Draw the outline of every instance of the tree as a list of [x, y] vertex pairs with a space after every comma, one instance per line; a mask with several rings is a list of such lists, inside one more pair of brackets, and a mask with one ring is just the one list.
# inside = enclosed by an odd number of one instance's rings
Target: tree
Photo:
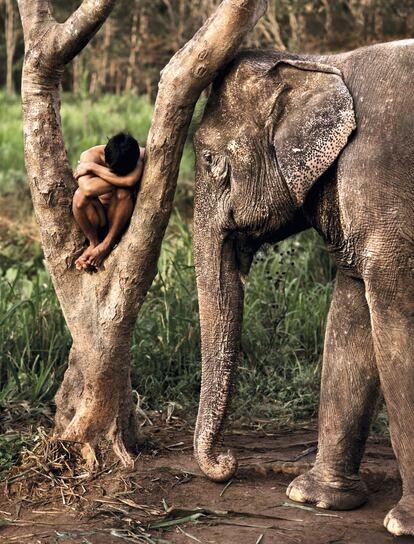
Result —
[[266, 0], [224, 0], [215, 13], [184, 47], [174, 56], [162, 72], [152, 125], [148, 137], [146, 165], [136, 207], [128, 231], [106, 261], [104, 269], [92, 275], [75, 269], [74, 262], [81, 252], [84, 240], [71, 215], [71, 202], [76, 186], [65, 150], [60, 121], [60, 83], [64, 66], [76, 56], [98, 30], [112, 9], [116, 0], [84, 0], [78, 9], [63, 23], [58, 23], [52, 15], [51, 0], [19, 0], [26, 52], [22, 78], [22, 101], [26, 165], [36, 217], [39, 224], [45, 259], [73, 341], [68, 368], [56, 397], [55, 429], [60, 438], [82, 442], [84, 457], [93, 464], [98, 443], [104, 437], [110, 441], [116, 454], [126, 464], [130, 464], [139, 437], [130, 381], [130, 348], [132, 331], [139, 309], [156, 274], [161, 242], [170, 216], [180, 161], [193, 111], [201, 92], [212, 80], [218, 69], [231, 59], [246, 34], [266, 10]]
[[369, 16], [372, 11], [375, 0], [348, 0], [347, 5], [351, 14], [354, 19], [357, 32], [364, 36], [364, 40], [368, 40], [368, 22]]
[[332, 5], [330, 0], [322, 0], [322, 4], [324, 8], [325, 16], [325, 21], [324, 25], [325, 33], [325, 38], [328, 43], [331, 43], [333, 36], [333, 24], [334, 14]]
[[258, 41], [254, 42], [257, 48], [263, 40], [280, 50], [287, 50], [282, 38], [280, 26], [277, 17], [277, 11], [275, 2], [273, 0], [270, 4], [266, 14], [266, 17], [262, 18], [257, 27], [255, 32], [258, 36]]
[[140, 0], [135, 0], [132, 19], [131, 35], [130, 40], [130, 52], [128, 60], [128, 65], [127, 76], [125, 86], [125, 91], [130, 92], [134, 87], [134, 72], [136, 68], [137, 60], [137, 56], [139, 48], [139, 42], [138, 25], [140, 17]]
[[109, 49], [111, 43], [112, 35], [112, 23], [110, 19], [105, 23], [104, 30], [102, 45], [100, 52], [98, 56], [100, 60], [98, 64], [99, 68], [98, 72], [97, 83], [101, 92], [105, 88], [107, 80], [108, 67]]
[[16, 21], [16, 12], [13, 0], [4, 0], [5, 6], [5, 28], [6, 50], [6, 92], [11, 95], [14, 94], [13, 68], [13, 64], [17, 38], [17, 32], [15, 23]]

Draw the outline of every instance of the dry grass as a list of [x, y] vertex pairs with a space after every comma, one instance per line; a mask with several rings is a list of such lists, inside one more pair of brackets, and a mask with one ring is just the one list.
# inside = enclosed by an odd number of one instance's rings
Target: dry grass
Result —
[[84, 462], [81, 453], [81, 445], [75, 442], [61, 440], [48, 433], [43, 427], [39, 427], [36, 431], [34, 448], [25, 447], [22, 452], [20, 464], [12, 468], [4, 479], [6, 493], [9, 499], [17, 500], [23, 503], [27, 502], [38, 506], [54, 501], [58, 495], [64, 506], [69, 506], [75, 503], [79, 503], [81, 498], [87, 493], [86, 485], [100, 475], [112, 470], [116, 463], [110, 465], [104, 464], [98, 473], [92, 473], [83, 467]]

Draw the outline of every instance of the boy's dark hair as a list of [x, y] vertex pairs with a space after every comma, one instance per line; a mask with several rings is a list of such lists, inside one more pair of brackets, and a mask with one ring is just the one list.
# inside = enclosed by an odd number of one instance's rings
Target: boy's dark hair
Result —
[[135, 169], [140, 156], [140, 148], [137, 140], [128, 133], [120, 132], [109, 139], [105, 147], [105, 161], [109, 168], [118, 176], [125, 176]]

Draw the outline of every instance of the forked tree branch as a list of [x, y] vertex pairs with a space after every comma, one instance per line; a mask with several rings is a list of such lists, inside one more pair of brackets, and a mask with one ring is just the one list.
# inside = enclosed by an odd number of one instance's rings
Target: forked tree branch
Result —
[[67, 64], [82, 50], [101, 27], [115, 5], [116, 0], [84, 0], [77, 10], [63, 23], [59, 24], [53, 16], [52, 11], [51, 0], [18, 0], [18, 4], [23, 26], [26, 49], [30, 48], [33, 42], [42, 41], [44, 45], [43, 50], [43, 56], [52, 58], [56, 66]]
[[56, 44], [59, 52], [59, 56], [64, 64], [70, 62], [85, 46], [101, 27], [112, 10], [115, 4], [116, 0], [83, 0], [81, 6], [60, 26], [58, 38]]

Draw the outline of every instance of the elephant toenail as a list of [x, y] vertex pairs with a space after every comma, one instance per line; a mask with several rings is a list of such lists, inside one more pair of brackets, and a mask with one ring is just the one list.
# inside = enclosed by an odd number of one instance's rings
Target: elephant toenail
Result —
[[328, 503], [324, 501], [321, 501], [316, 504], [316, 505], [318, 508], [325, 509], [330, 509], [330, 504], [328, 504]]
[[404, 534], [403, 527], [402, 529], [401, 525], [398, 520], [394, 519], [390, 519], [386, 527], [389, 532], [395, 536], [400, 536]]
[[306, 500], [301, 491], [297, 489], [293, 488], [290, 491], [288, 496], [292, 501], [304, 503]]

